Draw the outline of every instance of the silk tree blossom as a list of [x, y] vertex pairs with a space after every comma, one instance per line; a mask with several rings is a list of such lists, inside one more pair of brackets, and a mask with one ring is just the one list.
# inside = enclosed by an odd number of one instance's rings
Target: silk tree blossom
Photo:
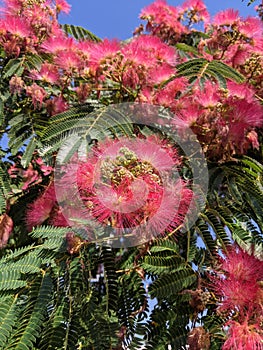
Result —
[[238, 22], [239, 24], [240, 18], [239, 11], [231, 8], [219, 12], [214, 16], [213, 21], [213, 25], [222, 26], [227, 26], [236, 25]]
[[45, 222], [50, 216], [51, 212], [53, 209], [56, 203], [56, 199], [55, 192], [53, 184], [50, 185], [50, 186], [46, 188], [44, 192], [32, 203], [28, 205], [26, 216], [26, 223], [28, 231], [31, 231], [33, 227], [37, 226]]
[[238, 26], [238, 31], [246, 38], [248, 38], [254, 40], [254, 38], [261, 38], [263, 29], [262, 21], [258, 18], [254, 17], [247, 17], [245, 20], [241, 21], [239, 25]]
[[234, 350], [232, 349], [241, 350], [261, 350], [263, 347], [263, 333], [262, 328], [259, 323], [250, 325], [247, 321], [241, 323], [234, 321], [229, 321], [227, 325], [229, 327], [228, 332], [228, 338], [224, 344], [221, 350]]
[[31, 97], [34, 108], [37, 109], [42, 107], [43, 102], [47, 95], [47, 93], [44, 88], [35, 83], [34, 83], [31, 85], [26, 87], [26, 94]]
[[53, 97], [47, 101], [46, 102], [46, 107], [48, 112], [50, 116], [52, 116], [65, 111], [69, 108], [69, 105], [65, 98], [60, 94], [61, 95]]
[[183, 15], [185, 13], [186, 13], [188, 18], [192, 23], [196, 23], [201, 21], [205, 22], [205, 23], [209, 21], [210, 17], [210, 16], [204, 3], [202, 0], [186, 0], [181, 7]]
[[40, 80], [47, 83], [54, 84], [59, 82], [60, 75], [59, 74], [58, 69], [55, 65], [48, 63], [43, 63], [39, 71], [35, 70], [32, 70], [30, 73], [30, 77], [34, 80]]
[[31, 34], [30, 28], [27, 22], [25, 22], [22, 18], [18, 17], [16, 17], [6, 16], [5, 18], [0, 21], [0, 31], [4, 34], [10, 33], [11, 34], [16, 37], [23, 38], [29, 37]]
[[97, 145], [87, 159], [79, 164], [77, 172], [77, 184], [81, 198], [91, 216], [105, 227], [109, 225], [117, 232], [122, 234], [128, 229], [140, 233], [140, 226], [144, 227], [148, 234], [158, 235], [176, 228], [183, 223], [193, 195], [185, 182], [179, 179], [169, 180], [170, 175], [180, 163], [180, 159], [175, 148], [167, 142], [156, 137], [148, 137], [144, 139], [127, 140], [129, 139], [109, 140]]
[[55, 63], [58, 67], [64, 70], [64, 74], [66, 74], [70, 75], [75, 72], [76, 74], [80, 68], [82, 63], [80, 58], [78, 54], [75, 50], [63, 50], [65, 51], [61, 51], [56, 54]]
[[263, 120], [263, 109], [259, 102], [254, 98], [254, 89], [246, 84], [239, 84], [232, 82], [228, 83], [227, 90], [220, 89], [218, 85], [210, 82], [206, 82], [203, 88], [194, 87], [192, 91], [177, 100], [172, 106], [175, 113], [174, 126], [180, 128], [191, 128], [196, 135], [203, 146], [206, 153], [210, 158], [218, 159], [223, 158], [227, 159], [237, 153], [242, 154], [250, 147], [254, 147], [258, 145], [256, 133], [253, 133], [252, 138], [248, 137], [249, 133], [257, 128], [262, 126]]
[[213, 276], [210, 276], [211, 284], [212, 288], [219, 299], [219, 312], [227, 312], [229, 315], [235, 313], [235, 321], [232, 320], [225, 323], [228, 338], [224, 344], [223, 349], [238, 349], [242, 350], [249, 349], [260, 349], [259, 345], [263, 343], [263, 333], [260, 325], [263, 320], [263, 291], [261, 283], [263, 279], [263, 262], [254, 256], [249, 254], [238, 247], [235, 246], [227, 252], [224, 258], [219, 257]]
[[41, 47], [44, 52], [47, 52], [55, 55], [60, 52], [62, 52], [65, 50], [69, 50], [74, 49], [75, 45], [73, 38], [69, 38], [65, 36], [63, 32], [60, 33], [62, 34], [56, 37], [51, 37], [46, 40], [42, 43]]
[[174, 73], [174, 67], [176, 60], [176, 55], [175, 50], [162, 42], [159, 38], [146, 35], [137, 36], [127, 44], [121, 45], [116, 41], [103, 40], [103, 42], [90, 45], [90, 53], [89, 60], [91, 71], [102, 81], [108, 79], [118, 83], [126, 88], [139, 89], [144, 85], [160, 83], [160, 74], [157, 81], [154, 76], [161, 71], [165, 80]]
[[55, 1], [56, 3], [56, 9], [58, 13], [63, 12], [67, 14], [69, 14], [71, 7], [71, 6], [67, 1], [63, 0], [57, 0]]
[[25, 220], [26, 222], [26, 226], [29, 232], [35, 227], [45, 223], [56, 226], [60, 227], [64, 227], [68, 226], [68, 222], [64, 216], [57, 202], [56, 197], [55, 187], [53, 182], [51, 182], [48, 187], [46, 187], [44, 191], [39, 194], [38, 198], [27, 206], [26, 216]]
[[168, 5], [165, 0], [158, 0], [144, 8], [141, 12], [140, 18], [147, 21], [146, 30], [152, 34], [157, 36], [161, 38], [165, 42], [171, 43], [175, 43], [179, 38], [183, 34], [187, 33], [188, 29], [180, 22], [180, 16], [179, 9], [173, 6]]

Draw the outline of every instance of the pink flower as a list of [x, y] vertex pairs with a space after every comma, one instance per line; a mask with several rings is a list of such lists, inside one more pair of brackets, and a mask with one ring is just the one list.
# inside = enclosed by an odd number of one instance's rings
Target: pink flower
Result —
[[154, 35], [159, 36], [163, 40], [167, 42], [176, 42], [180, 36], [188, 31], [186, 27], [181, 24], [180, 19], [180, 15], [178, 9], [175, 7], [168, 5], [165, 0], [158, 0], [146, 7], [141, 11], [140, 18], [148, 21], [147, 22], [146, 29]]
[[51, 115], [55, 115], [63, 112], [69, 108], [68, 102], [64, 99], [62, 95], [61, 95], [57, 97], [53, 97], [46, 102], [48, 113]]
[[71, 50], [67, 50], [69, 51], [61, 51], [57, 53], [55, 60], [55, 62], [58, 66], [60, 68], [64, 69], [66, 72], [67, 73], [71, 74], [74, 71], [76, 71], [80, 68], [81, 64], [81, 60], [79, 56], [76, 51]]
[[233, 278], [237, 280], [247, 281], [251, 281], [255, 283], [263, 279], [263, 262], [256, 258], [255, 256], [251, 255], [239, 248], [240, 249], [233, 249], [228, 252], [226, 258], [221, 260], [221, 268], [228, 274], [229, 278]]
[[58, 70], [53, 64], [47, 63], [43, 63], [41, 66], [40, 71], [35, 70], [31, 71], [30, 76], [33, 80], [41, 80], [43, 81], [51, 84], [58, 83], [60, 76]]
[[104, 225], [109, 225], [119, 231], [130, 229], [140, 231], [140, 227], [146, 225], [148, 230], [155, 235], [159, 235], [165, 231], [179, 226], [183, 222], [192, 198], [192, 192], [183, 181], [179, 180], [173, 183], [166, 180], [174, 167], [180, 163], [176, 150], [167, 142], [154, 136], [144, 139], [131, 139], [109, 140], [103, 143], [98, 144], [86, 161], [80, 163], [77, 172], [77, 182], [81, 198], [94, 218]]
[[4, 3], [5, 7], [3, 8], [1, 8], [1, 12], [5, 12], [3, 13], [9, 15], [13, 16], [19, 14], [20, 10], [21, 11], [23, 4], [21, 0], [3, 0], [2, 2]]
[[218, 84], [213, 83], [209, 80], [207, 80], [205, 84], [203, 89], [196, 89], [196, 90], [193, 97], [195, 101], [205, 108], [213, 108], [219, 103], [220, 99], [219, 89]]
[[240, 248], [234, 247], [227, 252], [225, 258], [218, 258], [219, 263], [215, 271], [216, 275], [210, 279], [212, 280], [214, 292], [221, 298], [221, 305], [220, 309], [231, 311], [238, 311], [238, 316], [240, 321], [262, 312], [262, 291], [259, 283], [263, 278], [263, 261], [260, 260], [244, 251]]
[[90, 62], [92, 66], [95, 66], [95, 68], [99, 67], [102, 63], [106, 63], [106, 60], [113, 60], [115, 57], [117, 52], [120, 52], [120, 44], [117, 40], [113, 40], [111, 41], [107, 39], [106, 39], [99, 43], [96, 43], [90, 47]]
[[32, 98], [32, 102], [34, 106], [35, 109], [42, 106], [43, 101], [47, 95], [46, 91], [41, 87], [35, 83], [34, 82], [31, 86], [27, 86], [26, 89], [26, 94]]
[[58, 0], [54, 1], [56, 2], [56, 9], [58, 13], [63, 12], [67, 14], [69, 14], [71, 8], [71, 4], [70, 6], [67, 1], [63, 0]]
[[199, 21], [201, 21], [208, 22], [208, 21], [210, 17], [206, 7], [203, 1], [201, 0], [188, 0], [183, 3], [182, 7], [181, 7], [184, 12], [189, 12], [189, 15], [190, 17], [194, 22], [195, 23]]
[[3, 19], [1, 19], [0, 24], [0, 30], [3, 31], [13, 34], [13, 35], [21, 38], [25, 38], [31, 36], [31, 32], [29, 27], [27, 23], [23, 18], [16, 16], [7, 16]]
[[48, 38], [46, 41], [45, 40], [41, 46], [41, 48], [45, 51], [54, 54], [56, 54], [61, 51], [73, 49], [74, 47], [74, 40], [71, 38], [67, 38], [63, 32], [61, 30], [61, 34], [60, 36]]
[[250, 324], [246, 321], [239, 323], [235, 321], [231, 321], [227, 323], [229, 327], [228, 334], [228, 338], [224, 344], [221, 350], [259, 350], [263, 348], [263, 333], [262, 329], [259, 325], [255, 324]]
[[213, 24], [219, 26], [230, 26], [238, 23], [240, 19], [239, 12], [235, 10], [230, 8], [220, 12], [215, 15], [213, 20]]
[[11, 94], [17, 93], [19, 96], [24, 89], [25, 87], [25, 84], [22, 78], [15, 75], [13, 75], [9, 82], [9, 86]]
[[34, 202], [28, 205], [28, 207], [26, 215], [26, 223], [28, 231], [31, 231], [33, 227], [40, 225], [48, 219], [50, 215], [52, 210], [56, 203], [56, 199], [54, 185], [50, 185]]
[[262, 36], [262, 31], [263, 27], [262, 22], [259, 18], [253, 17], [248, 17], [241, 22], [240, 23], [238, 26], [238, 31], [246, 37], [249, 38], [253, 39], [256, 38], [261, 38]]
[[128, 44], [124, 46], [122, 51], [126, 59], [127, 57], [131, 60], [137, 60], [139, 64], [144, 64], [148, 66], [155, 66], [157, 62], [157, 64], [166, 63], [174, 67], [176, 59], [176, 51], [171, 47], [164, 43], [158, 38], [153, 36], [147, 35], [142, 35], [135, 38]]

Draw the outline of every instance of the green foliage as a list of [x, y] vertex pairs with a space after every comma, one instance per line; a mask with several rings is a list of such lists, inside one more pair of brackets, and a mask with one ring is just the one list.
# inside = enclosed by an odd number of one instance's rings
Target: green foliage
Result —
[[44, 144], [49, 153], [58, 149], [63, 141], [70, 140], [70, 144], [67, 151], [68, 153], [65, 157], [64, 161], [71, 157], [74, 152], [79, 148], [82, 142], [89, 144], [93, 139], [103, 139], [107, 136], [118, 136], [131, 135], [133, 131], [131, 125], [129, 118], [113, 107], [111, 108], [107, 107], [95, 108], [92, 105], [88, 104], [73, 108], [69, 110], [54, 116], [42, 135]]
[[101, 41], [102, 40], [88, 30], [80, 26], [73, 25], [69, 24], [64, 24], [63, 23], [62, 28], [65, 32], [67, 34], [71, 36], [77, 40], [82, 40], [86, 39], [97, 42]]
[[[184, 76], [188, 78], [190, 83], [197, 81], [202, 85], [208, 79], [214, 78], [219, 83], [222, 88], [226, 88], [226, 83], [227, 79], [235, 81], [239, 83], [244, 81], [244, 77], [239, 73], [231, 67], [222, 62], [217, 60], [209, 61], [203, 58], [195, 58], [187, 61], [183, 63], [181, 63], [176, 66], [177, 72], [177, 76]], [[187, 48], [184, 46], [179, 48], [181, 49]]]

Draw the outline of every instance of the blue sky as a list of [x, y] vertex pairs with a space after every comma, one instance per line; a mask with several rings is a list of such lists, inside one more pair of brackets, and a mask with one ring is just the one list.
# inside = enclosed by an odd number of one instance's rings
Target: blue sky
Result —
[[[141, 22], [138, 17], [142, 8], [153, 2], [153, 0], [67, 0], [72, 6], [71, 13], [67, 16], [63, 16], [59, 19], [64, 23], [73, 24], [83, 26], [102, 38], [106, 37], [111, 38], [127, 39], [132, 36], [132, 32]], [[255, 15], [254, 4], [248, 7], [247, 4], [248, 0], [231, 0], [205, 0], [205, 4], [207, 5], [209, 11], [212, 15], [221, 10], [231, 7], [239, 10], [242, 16]], [[168, 0], [168, 4], [176, 6], [184, 1], [172, 0]]]

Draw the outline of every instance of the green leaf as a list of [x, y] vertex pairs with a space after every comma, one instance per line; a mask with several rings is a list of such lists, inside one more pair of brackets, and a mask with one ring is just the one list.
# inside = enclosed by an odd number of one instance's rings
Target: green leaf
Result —
[[99, 42], [102, 40], [88, 30], [80, 26], [73, 25], [69, 24], [64, 24], [63, 23], [62, 28], [65, 32], [67, 34], [71, 36], [77, 40], [85, 40], [87, 39], [91, 41]]
[[37, 145], [37, 141], [35, 137], [32, 137], [28, 144], [24, 153], [21, 159], [21, 164], [25, 169], [28, 166], [32, 159], [33, 152], [35, 151]]
[[168, 297], [176, 294], [184, 289], [189, 288], [192, 284], [196, 282], [196, 275], [192, 269], [186, 268], [178, 271], [167, 274], [162, 275], [149, 286], [149, 292], [152, 298], [156, 297], [159, 298], [168, 298]]
[[33, 349], [36, 339], [40, 335], [42, 323], [47, 312], [46, 306], [50, 298], [50, 295], [52, 291], [52, 280], [50, 276], [46, 274], [44, 274], [37, 277], [30, 289], [29, 296], [26, 307], [19, 321], [19, 325], [17, 330], [13, 333], [8, 345], [6, 349], [20, 350], [27, 349]]
[[4, 291], [9, 290], [15, 290], [22, 287], [26, 286], [27, 282], [20, 279], [20, 272], [17, 270], [8, 270], [4, 271], [0, 271], [0, 290]]
[[189, 52], [194, 54], [198, 54], [198, 50], [194, 47], [186, 44], [184, 43], [178, 43], [175, 45], [177, 49], [185, 52]]
[[22, 59], [18, 58], [13, 58], [15, 59], [10, 59], [4, 68], [2, 78], [5, 79], [10, 77], [14, 75], [21, 76], [24, 70], [24, 68], [22, 64], [23, 63]]
[[11, 296], [4, 297], [0, 299], [0, 346], [3, 350], [7, 340], [9, 339], [14, 327], [15, 327], [18, 315], [18, 314], [16, 310], [17, 294], [16, 296], [10, 295]]
[[174, 78], [179, 76], [184, 76], [188, 77], [190, 82], [195, 82], [196, 80], [207, 79], [211, 79], [213, 77], [218, 81], [221, 86], [225, 87], [226, 85], [225, 79], [233, 80], [238, 83], [244, 82], [244, 77], [238, 72], [234, 69], [228, 65], [222, 62], [217, 60], [209, 61], [203, 58], [195, 58], [182, 63], [176, 65], [177, 73]]

